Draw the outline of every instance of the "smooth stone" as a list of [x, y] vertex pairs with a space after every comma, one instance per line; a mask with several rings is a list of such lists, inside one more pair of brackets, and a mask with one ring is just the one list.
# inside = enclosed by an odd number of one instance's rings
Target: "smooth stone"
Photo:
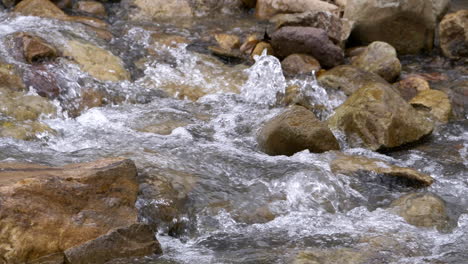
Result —
[[431, 90], [424, 90], [419, 92], [415, 97], [411, 99], [409, 103], [415, 107], [422, 106], [428, 109], [430, 114], [435, 117], [436, 120], [443, 123], [447, 123], [448, 122], [452, 112], [452, 106], [449, 98], [447, 94], [441, 91], [435, 90], [429, 89]]
[[439, 25], [439, 37], [440, 45], [442, 52], [446, 57], [454, 59], [458, 59], [462, 57], [468, 57], [468, 10], [460, 10], [454, 13], [448, 14], [444, 17]]

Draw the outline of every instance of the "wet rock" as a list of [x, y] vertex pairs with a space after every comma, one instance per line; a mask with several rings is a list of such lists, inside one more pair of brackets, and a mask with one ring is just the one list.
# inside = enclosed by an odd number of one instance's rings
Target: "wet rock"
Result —
[[366, 263], [369, 259], [365, 254], [365, 252], [360, 252], [359, 250], [344, 248], [340, 248], [335, 250], [312, 250], [301, 252], [298, 254], [292, 263], [295, 264], [333, 264], [337, 263], [358, 264]]
[[451, 100], [453, 108], [453, 113], [455, 118], [463, 119], [467, 117], [468, 117], [468, 81], [458, 81], [451, 85], [451, 86], [449, 90], [449, 96]]
[[313, 72], [318, 72], [321, 68], [320, 63], [316, 59], [311, 56], [303, 54], [292, 54], [285, 58], [281, 63], [282, 68], [285, 75], [289, 76], [293, 76], [303, 74], [310, 74]]
[[79, 64], [82, 70], [88, 73], [95, 78], [102, 81], [113, 81], [113, 82], [125, 80], [130, 80], [130, 73], [124, 68], [123, 63], [120, 58], [114, 55], [110, 52], [104, 49], [89, 43], [85, 43], [74, 40], [69, 41], [64, 49], [63, 54], [73, 59], [78, 64]]
[[264, 50], [266, 50], [268, 55], [274, 55], [274, 51], [270, 43], [268, 43], [263, 41], [256, 44], [254, 49], [252, 50], [251, 54], [250, 54], [252, 58], [256, 55], [259, 56], [263, 53]]
[[455, 59], [462, 57], [468, 57], [468, 10], [461, 10], [457, 12], [449, 14], [444, 17], [439, 25], [440, 44], [443, 54], [447, 57]]
[[44, 124], [37, 121], [33, 121], [27, 120], [29, 121], [8, 121], [0, 122], [0, 137], [5, 137], [14, 138], [20, 140], [30, 141], [31, 140], [35, 140], [48, 134], [55, 134], [55, 131], [48, 126]]
[[383, 84], [387, 84], [387, 82], [379, 76], [365, 71], [359, 68], [349, 65], [341, 65], [333, 68], [320, 74], [317, 79], [318, 83], [322, 86], [330, 89], [341, 90], [347, 95], [350, 96], [360, 88], [362, 87], [364, 83], [371, 82], [378, 82]]
[[158, 124], [153, 124], [142, 129], [139, 129], [139, 131], [144, 132], [153, 133], [163, 135], [167, 135], [171, 134], [173, 130], [179, 127], [184, 127], [190, 124], [191, 122], [173, 120], [169, 120]]
[[22, 91], [26, 89], [25, 85], [23, 82], [21, 77], [17, 72], [14, 66], [15, 65], [0, 63], [0, 87], [5, 88], [8, 90], [13, 91]]
[[[424, 90], [418, 93], [415, 97], [411, 99], [410, 104], [416, 107], [422, 106], [428, 109], [431, 115], [435, 117], [438, 122], [447, 123], [451, 115], [452, 109], [451, 103], [449, 98], [447, 94], [441, 91], [435, 90], [429, 89], [431, 90]], [[424, 109], [421, 111], [425, 111]]]
[[415, 76], [410, 76], [396, 83], [394, 86], [398, 91], [403, 98], [407, 101], [409, 101], [420, 92], [425, 90], [429, 90], [430, 88], [428, 81], [424, 78], [420, 76], [414, 75]]
[[190, 3], [194, 12], [195, 16], [199, 17], [204, 16], [208, 16], [212, 15], [215, 16], [221, 14], [232, 14], [236, 13], [242, 9], [243, 5], [242, 0], [190, 0]]
[[99, 29], [103, 30], [107, 30], [108, 26], [109, 26], [108, 23], [100, 19], [92, 17], [80, 16], [70, 16], [68, 19], [68, 21], [76, 22], [89, 26], [88, 28], [92, 28], [94, 30]]
[[384, 79], [390, 82], [394, 81], [400, 75], [401, 69], [401, 65], [396, 53], [395, 49], [390, 45], [384, 42], [377, 41], [372, 43], [359, 55], [354, 57], [352, 61], [352, 65], [362, 69], [376, 74], [380, 76]]
[[316, 12], [309, 12], [293, 14], [281, 14], [274, 17], [269, 20], [275, 23], [277, 28], [280, 28], [286, 26], [294, 26], [311, 27], [323, 29], [327, 33], [329, 37], [334, 43], [339, 45], [343, 47], [351, 32], [353, 24], [352, 22], [346, 19], [343, 19], [329, 12], [324, 12], [318, 11]]
[[80, 2], [76, 3], [74, 8], [76, 11], [85, 13], [97, 16], [105, 17], [107, 14], [106, 10], [103, 4], [99, 2], [93, 1], [78, 1]]
[[22, 33], [15, 34], [15, 41], [19, 49], [23, 50], [23, 55], [28, 63], [33, 63], [47, 59], [53, 59], [57, 56], [57, 52], [55, 48], [51, 45], [41, 38], [27, 33], [22, 32]]
[[240, 46], [240, 39], [238, 36], [230, 34], [215, 34], [215, 36], [214, 36], [220, 48], [227, 50], [230, 50], [241, 47]]
[[410, 168], [406, 168], [392, 165], [378, 159], [373, 159], [360, 156], [338, 155], [336, 159], [332, 161], [330, 165], [332, 172], [348, 175], [361, 171], [368, 172], [372, 172], [398, 178], [406, 181], [410, 185], [421, 187], [429, 186], [433, 183], [434, 179], [430, 176]]
[[[161, 33], [155, 33], [151, 35], [150, 45], [162, 45], [170, 47], [176, 47], [181, 44], [187, 44], [190, 42], [187, 38], [177, 35]], [[153, 51], [152, 50], [154, 56], [154, 49]]]
[[0, 200], [3, 204], [0, 208], [0, 219], [2, 223], [2, 230], [0, 238], [0, 254], [6, 263], [29, 263], [41, 257], [60, 252], [81, 244], [105, 234], [114, 228], [131, 225], [137, 222], [137, 212], [134, 206], [139, 188], [136, 179], [137, 170], [133, 162], [127, 159], [113, 158], [87, 163], [73, 164], [58, 168], [54, 168], [40, 165], [21, 163], [0, 163]]
[[12, 118], [18, 121], [32, 120], [36, 120], [42, 115], [47, 115], [51, 116], [55, 115], [56, 111], [56, 107], [46, 99], [42, 97], [34, 95], [28, 95], [23, 92], [11, 92], [6, 90], [0, 89], [0, 113], [4, 115]]
[[53, 99], [59, 96], [60, 92], [60, 88], [58, 85], [56, 77], [54, 73], [48, 67], [48, 65], [42, 64], [37, 64], [39, 65], [34, 65], [24, 73], [24, 81], [27, 86], [32, 88], [36, 91], [39, 96], [45, 97], [49, 99]]
[[367, 1], [357, 0], [348, 0], [344, 13], [344, 17], [356, 23], [351, 38], [356, 41], [362, 44], [368, 44], [375, 41], [383, 41], [388, 43], [394, 47], [400, 54], [412, 54], [421, 52], [423, 50], [431, 50], [433, 46], [435, 28], [442, 15], [447, 11], [450, 0], [419, 0], [411, 1], [397, 0], [389, 2], [383, 2], [379, 0], [371, 0]]
[[345, 50], [345, 55], [348, 57], [354, 57], [359, 55], [365, 51], [367, 47], [368, 46], [359, 46], [355, 47], [349, 48]]
[[392, 210], [405, 219], [410, 224], [421, 227], [435, 227], [439, 229], [442, 229], [446, 227], [449, 219], [446, 210], [445, 202], [442, 199], [435, 195], [430, 193], [413, 193], [403, 196], [391, 203]]
[[317, 59], [323, 67], [329, 68], [341, 64], [344, 57], [343, 51], [330, 40], [327, 34], [324, 30], [310, 27], [283, 27], [273, 33], [271, 42], [275, 52], [280, 57], [285, 57], [292, 54], [298, 53], [302, 53], [310, 55]]
[[433, 129], [432, 122], [419, 113], [398, 94], [391, 85], [380, 82], [363, 81], [358, 90], [354, 93], [339, 107], [335, 110], [335, 114], [328, 120], [330, 128], [343, 132], [346, 136], [346, 140], [351, 147], [364, 147], [374, 150], [397, 147], [407, 143], [414, 142], [431, 133]]
[[312, 152], [320, 153], [330, 150], [335, 150], [339, 149], [338, 142], [326, 125], [326, 124], [317, 119], [313, 113], [305, 108], [300, 106], [292, 106], [283, 113], [275, 117], [267, 122], [260, 131], [258, 137], [258, 142], [261, 149], [266, 153], [270, 155], [292, 155], [297, 152], [307, 149]]
[[256, 14], [257, 18], [264, 19], [270, 18], [275, 15], [281, 13], [298, 13], [312, 11], [327, 11], [329, 12], [338, 11], [338, 6], [328, 3], [324, 1], [316, 0], [257, 0], [256, 9]]
[[189, 1], [185, 0], [130, 0], [130, 5], [136, 9], [130, 12], [130, 19], [134, 21], [149, 21], [159, 19], [166, 19], [178, 17], [193, 17], [193, 11]]
[[108, 261], [115, 259], [127, 257], [136, 257], [162, 253], [161, 247], [155, 237], [154, 232], [155, 231], [145, 224], [138, 223], [128, 226], [115, 229], [108, 232], [108, 233], [86, 243], [70, 248], [65, 251], [65, 255], [68, 263], [75, 264], [85, 264], [89, 263], [98, 264], [104, 264]]
[[69, 16], [65, 14], [62, 10], [55, 5], [55, 4], [48, 0], [23, 0], [12, 10], [26, 16], [36, 16], [55, 19], [63, 20], [67, 20]]

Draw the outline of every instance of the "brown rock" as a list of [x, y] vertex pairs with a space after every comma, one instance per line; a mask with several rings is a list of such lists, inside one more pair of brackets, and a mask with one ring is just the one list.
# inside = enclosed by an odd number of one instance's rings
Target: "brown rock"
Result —
[[285, 57], [292, 54], [299, 53], [307, 54], [312, 56], [319, 61], [322, 66], [328, 68], [341, 64], [344, 57], [343, 51], [330, 40], [327, 34], [324, 30], [310, 27], [283, 27], [273, 33], [271, 42], [275, 53], [280, 57]]
[[447, 57], [456, 59], [462, 57], [468, 57], [468, 10], [460, 10], [460, 11], [446, 15], [443, 19], [439, 25], [440, 39], [440, 44], [443, 54]]
[[402, 97], [407, 101], [409, 101], [420, 92], [425, 90], [429, 90], [430, 88], [428, 81], [424, 78], [420, 76], [413, 75], [406, 78], [396, 83], [394, 86], [399, 92]]
[[429, 186], [433, 183], [434, 179], [430, 176], [410, 168], [407, 168], [391, 165], [381, 160], [368, 158], [360, 156], [339, 155], [330, 165], [332, 172], [337, 173], [346, 174], [352, 174], [360, 171], [373, 172], [378, 174], [382, 174], [390, 176], [408, 180], [408, 184], [420, 187], [424, 187]]
[[251, 53], [251, 57], [254, 58], [252, 57], [256, 55], [258, 56], [262, 54], [265, 49], [266, 49], [268, 55], [274, 55], [274, 51], [271, 45], [271, 44], [262, 41], [262, 42], [257, 43]]
[[38, 139], [40, 134], [42, 138], [47, 134], [52, 135], [56, 132], [48, 126], [37, 121], [33, 121], [27, 120], [29, 121], [2, 122], [0, 122], [0, 137], [4, 137], [13, 138], [20, 140], [29, 141]]
[[27, 62], [32, 63], [46, 59], [53, 59], [57, 57], [57, 53], [56, 49], [41, 38], [36, 36], [31, 35], [27, 33], [17, 33], [15, 36], [15, 41], [19, 48], [23, 50], [23, 55]]
[[68, 263], [75, 264], [86, 264], [90, 263], [97, 264], [103, 264], [113, 259], [128, 257], [137, 257], [155, 254], [161, 254], [162, 252], [161, 248], [158, 242], [155, 238], [154, 231], [146, 224], [137, 223], [129, 226], [115, 229], [108, 232], [108, 233], [86, 243], [70, 248], [65, 251], [65, 255]]
[[360, 55], [353, 57], [352, 65], [362, 69], [366, 71], [374, 73], [380, 76], [384, 79], [390, 82], [394, 81], [400, 74], [401, 70], [401, 66], [400, 62], [397, 57], [395, 49], [390, 45], [384, 42], [377, 41], [370, 44]]
[[452, 108], [450, 100], [447, 94], [441, 91], [430, 89], [432, 90], [424, 90], [418, 93], [415, 97], [411, 99], [410, 104], [416, 107], [421, 106], [428, 108], [431, 115], [435, 117], [438, 122], [447, 123], [452, 112]]
[[293, 76], [301, 74], [310, 74], [313, 72], [318, 72], [321, 68], [320, 63], [314, 58], [308, 55], [302, 54], [292, 54], [285, 58], [281, 63], [282, 68], [284, 73], [289, 76]]
[[103, 4], [95, 1], [78, 1], [80, 2], [76, 3], [75, 8], [77, 11], [89, 14], [103, 17], [107, 16], [107, 13]]
[[468, 115], [468, 80], [464, 81], [459, 81], [452, 84], [449, 91], [449, 95], [451, 99], [453, 108], [453, 113], [456, 118], [461, 119], [465, 119]]
[[130, 19], [134, 21], [149, 21], [157, 19], [167, 19], [177, 17], [193, 17], [193, 11], [189, 1], [185, 0], [131, 0], [131, 5], [136, 7], [136, 10], [130, 14]]
[[396, 213], [404, 218], [410, 224], [421, 227], [436, 227], [439, 229], [446, 227], [448, 223], [448, 218], [445, 206], [445, 203], [442, 199], [435, 195], [430, 193], [412, 193], [401, 197], [393, 202], [392, 202], [391, 206]]
[[58, 85], [57, 80], [54, 73], [49, 70], [46, 65], [42, 64], [33, 65], [29, 70], [25, 72], [24, 77], [24, 81], [27, 86], [34, 88], [39, 95], [46, 98], [53, 99], [57, 97], [60, 93], [60, 88]]
[[0, 89], [0, 113], [6, 116], [8, 116], [18, 121], [33, 120], [37, 120], [42, 114], [53, 117], [56, 113], [56, 109], [54, 105], [48, 100], [42, 97], [35, 95], [28, 95], [23, 92], [13, 92], [6, 90]]
[[332, 4], [328, 3], [324, 1], [316, 0], [257, 0], [256, 9], [256, 14], [257, 18], [264, 19], [270, 18], [275, 15], [281, 13], [298, 13], [312, 11], [321, 11], [336, 12], [338, 11], [338, 7]]
[[132, 161], [120, 158], [113, 158], [87, 163], [73, 164], [58, 168], [54, 168], [40, 165], [21, 163], [0, 163], [0, 200], [2, 205], [0, 209], [0, 254], [6, 263], [28, 263], [39, 258], [55, 253], [60, 253], [67, 249], [81, 244], [105, 234], [111, 229], [124, 226], [129, 226], [137, 221], [137, 213], [134, 207], [138, 191], [138, 185], [136, 179], [136, 168]]
[[241, 47], [240, 46], [240, 40], [238, 36], [230, 34], [215, 34], [215, 36], [214, 36], [220, 48], [227, 50], [230, 50]]
[[25, 85], [22, 80], [20, 75], [16, 72], [14, 65], [0, 63], [0, 87], [7, 88], [8, 90], [15, 91], [22, 91], [26, 89]]
[[383, 148], [391, 148], [419, 140], [422, 137], [431, 133], [433, 129], [433, 123], [420, 114], [410, 105], [388, 84], [380, 82], [375, 82], [365, 80], [359, 86], [360, 88], [354, 93], [339, 107], [335, 110], [335, 114], [328, 120], [330, 128], [342, 131], [346, 136], [346, 140], [351, 147], [366, 147], [372, 150], [377, 150]]
[[361, 54], [366, 50], [367, 46], [359, 46], [355, 47], [349, 48], [345, 50], [345, 55], [348, 57], [352, 57], [357, 56]]
[[30, 16], [36, 16], [48, 18], [59, 19], [65, 20], [68, 19], [68, 15], [67, 15], [59, 8], [54, 4], [48, 0], [23, 0], [12, 10], [15, 12], [17, 12], [23, 15]]
[[258, 137], [258, 141], [260, 148], [270, 155], [292, 155], [297, 152], [307, 149], [312, 152], [320, 153], [330, 150], [339, 150], [339, 145], [335, 137], [325, 124], [318, 120], [312, 112], [301, 106], [292, 106], [283, 113], [268, 121], [261, 130]]
[[397, 0], [390, 2], [383, 2], [379, 0], [348, 0], [344, 13], [344, 17], [355, 22], [355, 26], [351, 35], [351, 39], [365, 45], [375, 41], [382, 41], [390, 44], [397, 50], [399, 54], [411, 54], [418, 53], [424, 50], [431, 50], [433, 46], [435, 28], [442, 15], [447, 11], [450, 1], [448, 0], [417, 0], [411, 1]]

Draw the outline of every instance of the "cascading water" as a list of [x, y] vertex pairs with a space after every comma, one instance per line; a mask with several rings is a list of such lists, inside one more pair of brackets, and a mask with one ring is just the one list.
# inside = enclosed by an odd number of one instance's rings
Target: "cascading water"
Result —
[[[226, 65], [210, 56], [188, 51], [185, 44], [173, 46], [151, 46], [149, 30], [136, 26], [110, 45], [131, 46], [131, 41], [144, 48], [152, 48], [156, 55], [143, 62], [142, 75], [134, 81], [98, 82], [68, 60], [54, 65], [54, 71], [66, 89], [56, 101], [66, 113], [40, 118], [57, 133], [44, 135], [35, 141], [23, 141], [10, 138], [0, 138], [0, 161], [27, 161], [56, 165], [93, 160], [104, 157], [121, 156], [133, 159], [141, 173], [141, 193], [136, 204], [143, 222], [157, 222], [159, 230], [157, 236], [165, 252], [161, 257], [134, 259], [131, 263], [290, 263], [300, 253], [309, 250], [326, 250], [343, 247], [362, 252], [374, 252], [379, 258], [378, 263], [462, 263], [468, 259], [468, 201], [466, 197], [468, 186], [466, 178], [468, 135], [465, 122], [451, 123], [434, 132], [433, 147], [396, 152], [389, 156], [362, 149], [344, 149], [345, 153], [381, 159], [393, 164], [412, 167], [430, 174], [437, 180], [428, 190], [444, 198], [453, 215], [452, 229], [445, 233], [429, 228], [414, 227], [386, 208], [391, 201], [408, 192], [407, 188], [383, 185], [376, 181], [332, 173], [329, 165], [334, 153], [313, 154], [306, 150], [291, 156], [268, 156], [259, 150], [255, 139], [261, 124], [285, 110], [280, 101], [288, 86], [295, 85], [310, 105], [321, 105], [315, 114], [324, 121], [346, 97], [341, 93], [327, 91], [318, 85], [314, 77], [286, 80], [282, 74], [280, 62], [274, 57], [264, 54], [255, 58], [255, 64], [247, 69], [245, 65]], [[62, 42], [70, 34], [98, 43], [79, 26], [69, 23], [56, 24], [46, 19], [26, 17], [1, 18], [0, 38], [17, 31], [31, 31], [52, 36], [51, 41]], [[79, 100], [83, 88], [97, 88], [107, 91], [108, 95], [125, 99], [90, 109], [73, 119], [66, 114], [67, 103]], [[158, 218], [166, 208], [173, 210], [175, 215], [171, 221], [163, 221]], [[189, 98], [187, 91], [196, 91], [195, 101], [179, 100], [172, 97]], [[444, 148], [459, 145], [460, 149], [443, 156]], [[153, 128], [169, 127], [169, 133], [155, 133]], [[22, 64], [5, 54], [1, 54], [17, 66]], [[164, 187], [155, 194], [150, 190], [159, 184]], [[174, 30], [181, 35], [187, 34], [185, 29]]]

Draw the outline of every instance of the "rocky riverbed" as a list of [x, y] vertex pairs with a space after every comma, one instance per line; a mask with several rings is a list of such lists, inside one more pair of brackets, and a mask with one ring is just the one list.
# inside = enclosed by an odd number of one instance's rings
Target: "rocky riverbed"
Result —
[[118, 264], [252, 263], [341, 264], [387, 263], [404, 264], [464, 264], [468, 258], [468, 109], [468, 2], [461, 0], [218, 0], [123, 0], [119, 1], [61, 0], [2, 0], [0, 6], [0, 264]]

